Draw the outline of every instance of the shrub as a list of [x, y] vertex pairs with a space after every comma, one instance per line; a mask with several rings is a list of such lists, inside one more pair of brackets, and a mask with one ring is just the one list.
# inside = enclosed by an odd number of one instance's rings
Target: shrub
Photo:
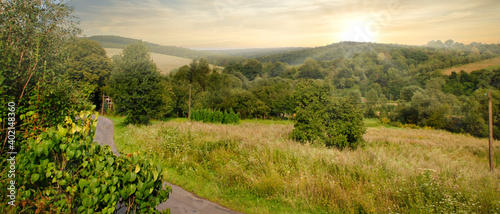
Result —
[[201, 121], [206, 123], [210, 122], [211, 123], [234, 124], [238, 124], [240, 119], [239, 114], [235, 113], [231, 108], [229, 113], [226, 111], [223, 112], [219, 110], [212, 111], [207, 109], [202, 109], [204, 110], [193, 111], [191, 116], [194, 121]]
[[122, 207], [116, 207], [121, 198], [121, 206], [140, 213], [159, 213], [154, 207], [168, 198], [171, 188], [167, 186], [166, 190], [162, 190], [162, 183], [161, 176], [162, 170], [160, 166], [154, 166], [148, 162], [140, 159], [137, 155], [116, 157], [108, 147], [102, 147], [93, 141], [95, 130], [96, 119], [90, 119], [90, 111], [80, 115], [81, 120], [76, 122], [66, 116], [66, 122], [57, 126], [57, 128], [52, 128], [23, 144], [17, 159], [16, 185], [24, 189], [19, 191], [17, 206], [11, 208], [14, 213], [23, 210], [34, 210], [51, 213], [68, 213], [76, 211], [80, 213], [92, 213], [96, 212], [109, 213], [114, 213]]
[[348, 147], [351, 148], [356, 148], [362, 140], [362, 136], [365, 131], [363, 123], [363, 117], [361, 109], [356, 103], [351, 100], [342, 98], [333, 99], [330, 95], [331, 88], [327, 83], [313, 80], [303, 80], [297, 84], [297, 88], [294, 96], [296, 100], [296, 119], [295, 128], [292, 132], [292, 138], [303, 142], [310, 141], [323, 143], [328, 146], [335, 146], [341, 149]]

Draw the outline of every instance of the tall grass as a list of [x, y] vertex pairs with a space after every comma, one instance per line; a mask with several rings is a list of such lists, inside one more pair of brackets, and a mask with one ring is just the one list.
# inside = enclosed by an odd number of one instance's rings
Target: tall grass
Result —
[[356, 150], [339, 150], [308, 144], [302, 144], [288, 139], [293, 125], [276, 124], [244, 123], [237, 125], [207, 124], [197, 122], [191, 123], [170, 121], [156, 123], [150, 126], [116, 126], [115, 140], [120, 151], [126, 153], [139, 151], [164, 165], [168, 170], [165, 174], [170, 180], [202, 196], [239, 211], [247, 213], [433, 213], [452, 212], [460, 213], [500, 213], [500, 175], [498, 166], [495, 173], [488, 173], [486, 140], [434, 130], [370, 127], [365, 135], [366, 145]]

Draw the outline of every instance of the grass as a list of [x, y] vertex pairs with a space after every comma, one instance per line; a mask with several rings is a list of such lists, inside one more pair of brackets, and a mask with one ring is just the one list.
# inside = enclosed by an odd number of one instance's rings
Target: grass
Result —
[[449, 68], [444, 70], [442, 74], [448, 75], [452, 75], [450, 74], [454, 71], [458, 73], [462, 71], [462, 70], [468, 73], [475, 71], [484, 69], [488, 70], [492, 70], [500, 68], [500, 57], [484, 60], [477, 62], [464, 65], [456, 67]]
[[[166, 122], [156, 122], [149, 126], [120, 126], [121, 118], [112, 118], [115, 123], [115, 140], [119, 151], [123, 154], [139, 151], [144, 156], [162, 164], [168, 170], [164, 175], [168, 181], [179, 185], [201, 196], [238, 211], [246, 213], [448, 213], [500, 213], [500, 168], [496, 167], [495, 173], [490, 173], [487, 160], [487, 140], [436, 130], [388, 128], [371, 120], [366, 121], [368, 128], [365, 135], [366, 145], [355, 150], [342, 151], [311, 144], [302, 144], [289, 139], [289, 134], [293, 128], [293, 124], [282, 124], [257, 120], [243, 121], [238, 125], [209, 124], [171, 120]], [[496, 153], [500, 149], [497, 142]], [[500, 161], [496, 159], [498, 167]]]

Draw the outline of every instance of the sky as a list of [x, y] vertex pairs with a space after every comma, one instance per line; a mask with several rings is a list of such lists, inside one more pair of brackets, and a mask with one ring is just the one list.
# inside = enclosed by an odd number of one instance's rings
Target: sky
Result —
[[74, 6], [75, 14], [80, 20], [80, 26], [85, 36], [102, 35], [116, 35], [164, 45], [170, 45], [189, 48], [200, 49], [262, 48], [271, 47], [309, 47], [322, 46], [343, 41], [390, 43], [413, 45], [425, 45], [428, 41], [437, 40], [445, 41], [449, 39], [466, 44], [473, 42], [490, 43], [500, 43], [500, 4], [499, 0], [335, 0], [257, 0], [253, 1], [235, 0], [70, 0], [69, 4]]

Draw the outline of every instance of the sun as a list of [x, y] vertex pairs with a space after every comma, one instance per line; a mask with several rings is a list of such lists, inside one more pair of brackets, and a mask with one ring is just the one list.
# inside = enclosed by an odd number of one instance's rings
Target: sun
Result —
[[341, 36], [340, 41], [344, 41], [365, 42], [376, 42], [377, 29], [378, 29], [376, 26], [368, 22], [350, 22], [350, 24], [345, 26], [343, 31], [340, 36]]

